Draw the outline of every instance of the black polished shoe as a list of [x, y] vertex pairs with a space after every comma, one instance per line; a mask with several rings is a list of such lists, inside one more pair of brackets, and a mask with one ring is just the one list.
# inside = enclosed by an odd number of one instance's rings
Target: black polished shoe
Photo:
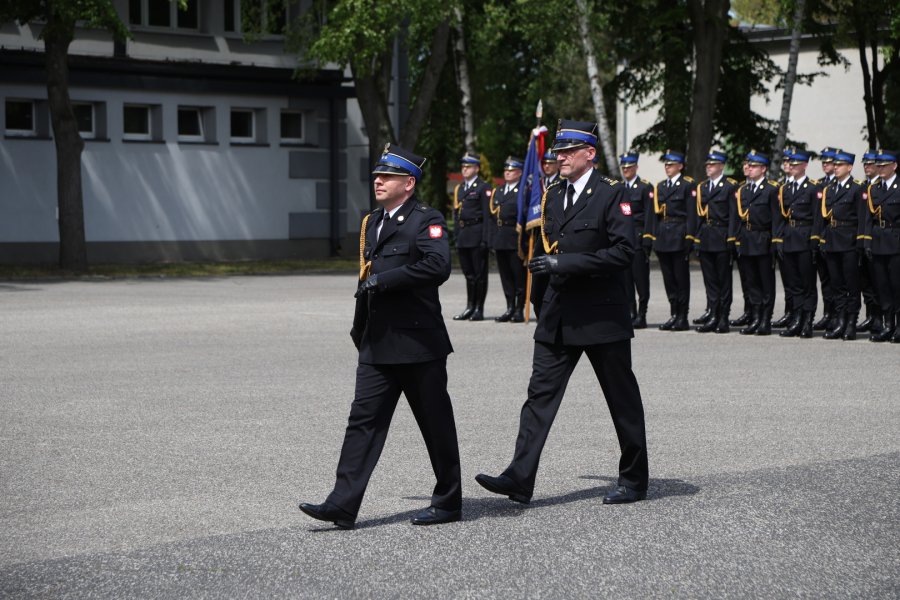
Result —
[[411, 520], [412, 525], [433, 525], [445, 523], [454, 522], [461, 520], [461, 510], [447, 510], [431, 506], [417, 513]]
[[674, 325], [678, 318], [676, 314], [672, 314], [670, 318], [665, 322], [658, 327], [659, 330], [668, 331], [672, 330], [673, 325]]
[[647, 329], [646, 313], [639, 313], [633, 318], [632, 325], [634, 329]]
[[504, 475], [500, 475], [495, 477], [484, 474], [478, 474], [475, 478], [476, 482], [489, 491], [498, 494], [507, 496], [512, 500], [519, 503], [528, 504], [531, 499], [531, 495], [524, 492], [508, 477]]
[[640, 491], [624, 486], [620, 485], [603, 497], [603, 504], [617, 504], [630, 503], [646, 499], [646, 491]]
[[730, 321], [730, 325], [736, 327], [742, 327], [750, 324], [752, 320], [752, 314], [750, 310], [745, 310], [743, 314], [738, 317], [737, 319]]
[[458, 314], [453, 316], [453, 320], [468, 320], [474, 312], [474, 308], [472, 305], [468, 305], [462, 312]]
[[704, 325], [710, 321], [714, 316], [713, 310], [708, 306], [705, 311], [701, 316], [697, 318], [692, 320], [692, 323], [696, 325]]
[[784, 315], [772, 323], [771, 326], [775, 328], [784, 328], [788, 326], [795, 321], [795, 316], [793, 311], [786, 311]]
[[312, 518], [323, 521], [331, 521], [334, 525], [340, 529], [353, 529], [355, 525], [355, 517], [336, 506], [326, 501], [327, 502], [318, 505], [303, 503], [299, 505], [300, 510]]

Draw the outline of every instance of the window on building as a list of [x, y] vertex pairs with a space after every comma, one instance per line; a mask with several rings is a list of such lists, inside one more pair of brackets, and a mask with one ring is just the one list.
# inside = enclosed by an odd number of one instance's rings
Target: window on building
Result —
[[141, 105], [125, 104], [123, 108], [123, 135], [125, 139], [136, 140], [148, 140], [152, 139], [151, 120], [151, 107], [147, 105]]
[[239, 14], [235, 11], [239, 11], [239, 4], [237, 0], [224, 0], [224, 7], [223, 11], [224, 15], [224, 31], [229, 32], [237, 32], [236, 25], [239, 21]]
[[251, 143], [256, 141], [255, 130], [255, 112], [251, 109], [232, 109], [230, 118], [231, 130], [230, 135], [232, 142], [241, 143]]
[[225, 32], [244, 33], [257, 33], [275, 35], [283, 35], [290, 19], [300, 15], [299, 3], [295, 2], [282, 3], [269, 0], [224, 0], [223, 9], [223, 24]]
[[31, 100], [7, 99], [5, 102], [5, 129], [6, 135], [19, 136], [37, 136], [35, 113], [35, 102]]
[[92, 139], [97, 137], [95, 122], [95, 112], [94, 105], [90, 103], [73, 102], [73, 110], [76, 120], [79, 132], [82, 137], [88, 139]]
[[304, 141], [303, 132], [304, 134], [304, 114], [300, 111], [281, 111], [281, 118], [280, 127], [281, 141], [284, 143], [300, 143]]
[[199, 29], [199, 0], [186, 0], [185, 10], [181, 10], [181, 2], [174, 0], [129, 0], [129, 21], [130, 25], [170, 28], [189, 29]]
[[179, 107], [177, 123], [178, 127], [178, 137], [179, 141], [205, 141], [202, 113], [200, 108], [194, 107]]

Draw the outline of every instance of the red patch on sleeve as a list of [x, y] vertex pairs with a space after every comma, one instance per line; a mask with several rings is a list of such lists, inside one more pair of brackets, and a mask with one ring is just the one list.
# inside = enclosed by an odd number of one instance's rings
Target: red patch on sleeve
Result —
[[629, 203], [620, 203], [620, 209], [622, 213], [626, 216], [630, 216], [632, 215], [632, 211], [631, 204]]
[[822, 192], [817, 192], [817, 196], [820, 200], [822, 197]]
[[443, 230], [442, 226], [438, 225], [433, 225], [429, 227], [429, 237], [433, 239], [441, 238], [443, 234]]
[[492, 190], [486, 190], [486, 194], [489, 198], [492, 194]]
[[654, 196], [654, 192], [652, 191], [649, 192], [649, 197], [653, 198]]
[[868, 198], [868, 194], [864, 192], [862, 195], [862, 199], [865, 200]]
[[696, 197], [697, 193], [696, 190], [692, 190], [692, 192], [691, 192], [693, 197]]

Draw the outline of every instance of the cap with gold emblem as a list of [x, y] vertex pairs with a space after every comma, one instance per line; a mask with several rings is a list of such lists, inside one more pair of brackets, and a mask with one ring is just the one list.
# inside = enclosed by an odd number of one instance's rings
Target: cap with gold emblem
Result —
[[385, 146], [382, 154], [371, 173], [378, 174], [409, 175], [415, 177], [417, 181], [422, 178], [422, 167], [426, 159], [415, 154], [397, 145], [388, 143]]

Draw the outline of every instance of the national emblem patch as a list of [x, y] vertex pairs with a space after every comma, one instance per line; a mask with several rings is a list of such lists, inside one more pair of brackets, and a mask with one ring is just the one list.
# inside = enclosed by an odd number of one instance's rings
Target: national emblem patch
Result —
[[632, 211], [631, 204], [629, 203], [620, 203], [620, 209], [622, 213], [626, 216], [630, 216], [632, 215]]
[[430, 238], [434, 239], [441, 238], [443, 234], [443, 230], [442, 226], [438, 225], [429, 226], [429, 234]]

